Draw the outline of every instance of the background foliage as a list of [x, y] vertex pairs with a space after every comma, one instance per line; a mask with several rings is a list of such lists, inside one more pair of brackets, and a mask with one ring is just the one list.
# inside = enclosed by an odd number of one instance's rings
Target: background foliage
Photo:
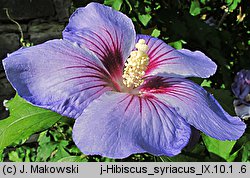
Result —
[[[235, 115], [232, 102], [234, 97], [231, 91], [231, 87], [235, 74], [241, 69], [250, 69], [250, 52], [249, 48], [250, 42], [250, 3], [246, 0], [220, 0], [216, 1], [210, 0], [162, 0], [158, 1], [140, 0], [105, 0], [103, 3], [123, 12], [131, 18], [135, 25], [137, 33], [148, 34], [163, 39], [165, 42], [178, 49], [185, 48], [192, 50], [199, 50], [203, 52], [215, 61], [218, 66], [216, 74], [208, 79], [199, 79], [193, 78], [192, 80], [204, 87], [215, 96], [224, 109], [232, 115]], [[250, 161], [250, 128], [248, 127], [244, 135], [237, 141], [219, 141], [202, 134], [195, 145], [190, 145], [184, 149], [182, 153], [174, 157], [157, 157], [147, 154], [138, 154], [122, 160], [116, 160], [105, 158], [98, 156], [87, 156], [82, 154], [77, 148], [72, 140], [72, 127], [74, 123], [73, 119], [66, 118], [52, 112], [32, 106], [17, 96], [6, 104], [10, 112], [10, 116], [6, 119], [0, 121], [0, 160], [3, 161], [168, 161]], [[74, 0], [72, 6], [72, 12], [78, 7], [87, 5], [87, 1]], [[245, 121], [248, 125], [250, 121]]]

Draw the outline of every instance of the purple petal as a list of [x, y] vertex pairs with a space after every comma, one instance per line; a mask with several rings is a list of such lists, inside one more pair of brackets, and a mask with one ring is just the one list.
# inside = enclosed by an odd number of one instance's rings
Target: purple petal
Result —
[[248, 105], [243, 104], [241, 101], [242, 100], [235, 99], [233, 103], [234, 105], [235, 112], [237, 115], [238, 116], [243, 119], [246, 120], [248, 120], [250, 117], [250, 106]]
[[203, 88], [196, 84], [186, 79], [180, 78], [170, 78], [157, 76], [155, 77], [149, 78], [141, 88], [141, 92], [145, 93], [145, 95], [152, 95], [160, 99], [169, 105], [175, 108], [178, 114], [180, 114], [189, 124], [202, 131], [206, 134], [214, 138], [221, 140], [235, 140], [239, 138], [244, 132], [246, 125], [237, 117], [233, 117], [226, 113], [213, 96], [206, 92]]
[[193, 52], [185, 49], [180, 50], [176, 50], [161, 40], [150, 36], [144, 35], [137, 35], [136, 43], [140, 39], [144, 39], [149, 47], [149, 49], [147, 53], [150, 59], [147, 71], [146, 70], [146, 75], [154, 75], [158, 73], [164, 73], [178, 75], [184, 77], [199, 77], [206, 78], [214, 74], [216, 71], [217, 66], [213, 61], [204, 54], [202, 52], [198, 51]]
[[120, 12], [114, 10], [110, 7], [105, 6], [97, 3], [89, 3], [86, 7], [82, 8], [78, 8], [71, 17], [68, 24], [65, 29], [63, 33], [63, 38], [75, 42], [82, 46], [86, 47], [92, 51], [100, 58], [104, 65], [110, 73], [112, 77], [116, 78], [120, 78], [122, 74], [124, 62], [125, 62], [134, 46], [135, 38], [135, 32], [133, 24], [131, 20], [126, 16]]
[[135, 153], [139, 153], [148, 152], [155, 155], [165, 155], [172, 156], [178, 154], [184, 146], [188, 143], [190, 134], [190, 126], [176, 113], [174, 109], [164, 104], [155, 98], [142, 98], [124, 93], [109, 92], [104, 94], [90, 104], [76, 121], [73, 130], [73, 137], [74, 141], [78, 147], [84, 154], [93, 155], [97, 154], [100, 155], [113, 158], [123, 158]]
[[246, 105], [250, 106], [250, 102], [248, 101], [247, 100], [247, 96], [250, 92], [250, 71], [248, 70], [242, 69], [244, 70], [239, 71], [235, 77], [234, 82], [232, 85], [232, 90], [235, 95], [239, 100], [242, 103]]
[[81, 114], [83, 110], [90, 102], [98, 97], [106, 91], [111, 90], [111, 83], [108, 79], [109, 75], [100, 61], [91, 52], [73, 45], [72, 43], [62, 40], [52, 40], [37, 46], [21, 49], [15, 52], [5, 59], [3, 63], [8, 78], [21, 97], [38, 106], [55, 111], [65, 116], [76, 118]]

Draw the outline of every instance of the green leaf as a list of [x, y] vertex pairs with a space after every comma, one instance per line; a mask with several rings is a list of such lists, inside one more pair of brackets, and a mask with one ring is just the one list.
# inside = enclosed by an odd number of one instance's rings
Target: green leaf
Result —
[[10, 112], [10, 116], [9, 117], [5, 119], [0, 121], [0, 150], [2, 150], [6, 147], [17, 141], [28, 138], [30, 136], [34, 133], [42, 131], [50, 127], [59, 120], [62, 116], [56, 113], [49, 110], [47, 110], [34, 106], [28, 103], [23, 99], [20, 96], [16, 95], [14, 99], [10, 100], [6, 105]]
[[0, 162], [3, 162], [4, 156], [3, 150], [0, 150]]
[[47, 131], [45, 131], [41, 133], [38, 139], [39, 145], [39, 146], [37, 150], [37, 154], [36, 161], [47, 161], [47, 159], [51, 156], [52, 152], [56, 149], [57, 145], [53, 142], [52, 143], [50, 137], [47, 136]]
[[69, 157], [65, 157], [63, 158], [58, 160], [57, 162], [87, 162], [88, 161], [85, 157], [81, 156], [67, 156]]
[[69, 157], [70, 155], [65, 149], [65, 148], [68, 144], [70, 142], [63, 140], [57, 145], [57, 150], [55, 151], [54, 156], [50, 161], [53, 162], [55, 162], [65, 157]]
[[248, 141], [243, 147], [242, 158], [242, 162], [245, 162], [250, 161], [250, 141]]
[[151, 34], [151, 36], [156, 37], [156, 38], [159, 37], [159, 36], [161, 32], [160, 30], [156, 29], [155, 28]]
[[203, 82], [201, 84], [202, 87], [211, 87], [211, 85], [212, 81], [210, 80], [205, 79], [204, 81], [203, 79]]
[[173, 47], [174, 48], [180, 50], [178, 49], [182, 49], [182, 40], [178, 40], [180, 41], [177, 41], [169, 43], [169, 45]]
[[113, 6], [111, 7], [114, 8], [114, 9], [119, 11], [121, 7], [122, 3], [123, 5], [123, 0], [104, 0], [104, 4], [109, 6]]
[[210, 1], [208, 0], [200, 0], [201, 3], [205, 5], [207, 1]]
[[189, 11], [191, 15], [195, 16], [200, 14], [201, 10], [199, 1], [197, 0], [195, 0], [191, 2], [190, 11]]
[[235, 0], [225, 0], [225, 2], [229, 5]]
[[151, 20], [152, 16], [148, 14], [144, 14], [142, 15], [138, 15], [139, 19], [144, 26], [147, 26], [148, 22]]
[[232, 12], [237, 8], [238, 4], [239, 2], [240, 4], [241, 0], [232, 0], [234, 1], [231, 0], [227, 2], [229, 6], [229, 11]]
[[81, 152], [77, 146], [76, 145], [72, 145], [72, 147], [70, 148], [68, 148], [69, 153], [72, 155], [73, 154], [74, 155], [81, 154]]
[[9, 160], [15, 162], [23, 162], [23, 159], [19, 157], [19, 156], [18, 152], [14, 151], [10, 151], [12, 152], [8, 153], [9, 157]]
[[25, 153], [25, 162], [31, 162], [30, 158], [31, 150], [29, 149], [27, 149]]
[[206, 134], [202, 134], [202, 138], [205, 144], [208, 151], [215, 154], [219, 156], [227, 161], [232, 161], [236, 158], [237, 154], [236, 156], [237, 153], [233, 153], [231, 156], [231, 152], [236, 142], [237, 141], [221, 141], [210, 137], [205, 135]]

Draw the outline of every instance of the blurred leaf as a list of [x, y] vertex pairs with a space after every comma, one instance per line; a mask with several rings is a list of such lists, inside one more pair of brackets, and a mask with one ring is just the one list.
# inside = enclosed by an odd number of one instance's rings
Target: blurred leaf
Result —
[[230, 154], [236, 142], [237, 141], [221, 141], [208, 136], [204, 134], [202, 134], [202, 138], [209, 152], [213, 153], [223, 158], [227, 161], [232, 161], [236, 158], [237, 154], [237, 153]]
[[57, 162], [87, 162], [87, 159], [81, 156], [67, 156], [69, 157], [65, 157], [63, 158], [58, 160]]
[[204, 80], [203, 81], [201, 84], [202, 87], [211, 87], [211, 85], [212, 81], [206, 79]]
[[151, 36], [156, 37], [156, 38], [159, 37], [159, 36], [161, 32], [160, 30], [156, 29], [155, 28], [151, 34]]
[[45, 131], [41, 133], [38, 140], [39, 144], [39, 146], [37, 150], [37, 154], [36, 161], [47, 161], [47, 160], [51, 155], [54, 150], [55, 150], [57, 145], [55, 143], [51, 142], [51, 141], [50, 137], [46, 136], [47, 132], [48, 131]]
[[1, 151], [0, 149], [0, 162], [3, 162], [4, 156], [3, 150]]
[[37, 153], [37, 157], [36, 161], [50, 161], [54, 162], [59, 160], [65, 157], [69, 157], [71, 155], [64, 149], [68, 146], [69, 142], [70, 141], [65, 140], [61, 140], [57, 142], [51, 140], [49, 135], [48, 137], [47, 135], [48, 131], [46, 131], [41, 133], [39, 139], [38, 138], [39, 145]]
[[242, 159], [241, 161], [244, 162], [250, 161], [250, 141], [249, 141], [243, 146]]
[[199, 1], [197, 0], [193, 0], [191, 3], [190, 10], [190, 14], [194, 16], [195, 16], [199, 14], [200, 14], [201, 10]]
[[72, 146], [72, 147], [67, 150], [72, 154], [80, 154], [81, 152], [77, 146], [75, 145]]
[[114, 8], [116, 10], [120, 10], [122, 3], [123, 5], [123, 0], [104, 0], [104, 4], [109, 6], [113, 6], [111, 7]]
[[225, 2], [229, 5], [235, 0], [225, 0]]
[[14, 151], [12, 151], [8, 154], [9, 156], [9, 160], [15, 162], [23, 162], [23, 159], [19, 157], [19, 156], [18, 152]]
[[152, 18], [151, 15], [147, 14], [142, 14], [144, 15], [138, 15], [139, 19], [144, 26], [147, 26], [148, 23], [151, 19]]
[[41, 145], [49, 143], [51, 141], [50, 137], [49, 137], [45, 134], [47, 134], [47, 131], [43, 131], [45, 132], [41, 132], [38, 139], [39, 145]]
[[40, 134], [38, 141], [39, 145], [38, 149], [37, 160], [35, 161], [47, 161], [54, 162], [59, 160], [65, 157], [74, 156], [78, 156], [82, 154], [72, 141], [72, 128], [68, 123], [67, 121], [71, 121], [69, 120], [62, 119], [67, 122], [61, 122], [61, 120], [48, 130], [45, 131]]
[[46, 110], [32, 105], [28, 103], [23, 99], [20, 96], [16, 95], [15, 98], [9, 101], [6, 104], [10, 112], [10, 116], [9, 117], [5, 119], [0, 121], [0, 150], [4, 149], [7, 145], [8, 146], [14, 142], [15, 142], [28, 137], [34, 133], [37, 132], [44, 130], [50, 127], [62, 117], [62, 116], [49, 110]]
[[237, 7], [239, 2], [240, 4], [241, 0], [227, 0], [227, 1], [229, 8], [228, 10], [231, 12], [233, 12]]
[[125, 0], [125, 1], [129, 8], [129, 12], [130, 14], [133, 9], [131, 4], [129, 0]]
[[169, 45], [173, 47], [174, 48], [180, 50], [178, 49], [182, 49], [182, 40], [180, 40], [178, 41], [169, 43]]
[[236, 159], [238, 155], [241, 150], [242, 149], [240, 149], [236, 151], [231, 155], [230, 156], [227, 160], [228, 162], [232, 162]]
[[55, 162], [63, 158], [71, 156], [70, 155], [65, 149], [65, 148], [68, 144], [68, 141], [62, 140], [59, 144], [58, 146], [57, 144], [57, 151], [56, 149], [53, 156], [54, 157], [50, 159], [51, 162]]
[[203, 4], [206, 4], [207, 1], [210, 1], [208, 0], [201, 0], [199, 1]]
[[23, 161], [28, 162], [32, 161], [30, 159], [31, 154], [30, 156], [31, 152], [31, 150], [29, 149], [27, 149], [25, 153], [25, 160]]

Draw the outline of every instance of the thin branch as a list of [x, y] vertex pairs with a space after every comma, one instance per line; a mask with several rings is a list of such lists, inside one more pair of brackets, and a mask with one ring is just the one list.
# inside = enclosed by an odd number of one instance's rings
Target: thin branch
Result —
[[229, 13], [225, 11], [217, 26], [217, 29], [219, 29], [219, 28], [222, 24], [226, 17]]
[[20, 41], [22, 43], [24, 38], [22, 29], [19, 23], [12, 18], [10, 17], [9, 13], [8, 8], [2, 8], [4, 9], [7, 16], [9, 20], [16, 24], [18, 26], [18, 30], [19, 30], [21, 36]]

